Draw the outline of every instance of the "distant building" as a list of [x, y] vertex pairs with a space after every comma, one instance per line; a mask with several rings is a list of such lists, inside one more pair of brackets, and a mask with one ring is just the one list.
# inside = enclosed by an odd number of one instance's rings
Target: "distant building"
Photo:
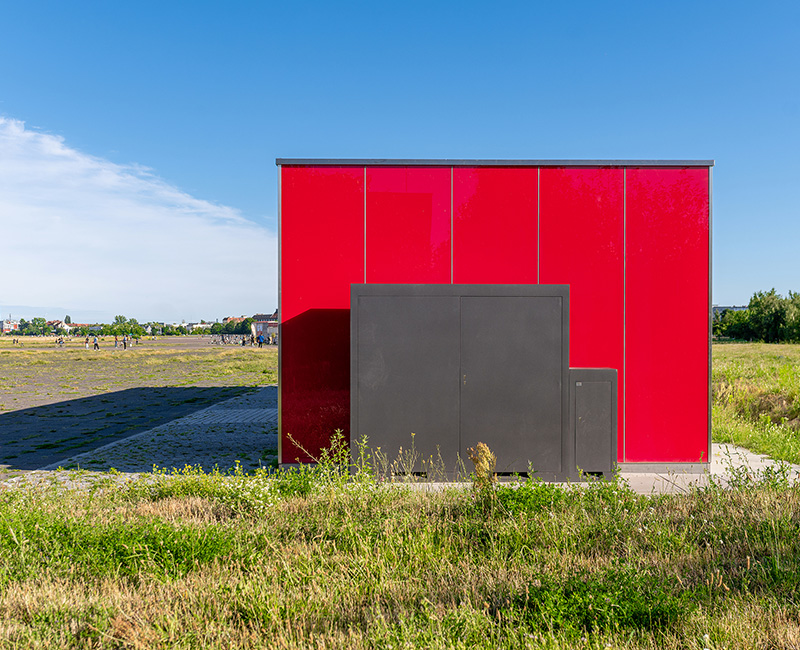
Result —
[[54, 332], [61, 329], [69, 333], [69, 332], [73, 326], [64, 322], [60, 320], [53, 320], [49, 321], [46, 321], [46, 325]]
[[0, 320], [0, 332], [5, 333], [15, 331], [19, 329], [19, 321], [8, 319], [4, 320]]
[[276, 309], [273, 314], [269, 315], [265, 314], [257, 314], [253, 316], [253, 322], [251, 326], [251, 333], [255, 336], [263, 335], [265, 338], [271, 335], [278, 335], [278, 312]]
[[84, 328], [90, 331], [98, 331], [102, 329], [102, 326], [96, 324], [78, 323], [71, 323], [69, 326], [70, 330], [81, 329], [79, 328]]

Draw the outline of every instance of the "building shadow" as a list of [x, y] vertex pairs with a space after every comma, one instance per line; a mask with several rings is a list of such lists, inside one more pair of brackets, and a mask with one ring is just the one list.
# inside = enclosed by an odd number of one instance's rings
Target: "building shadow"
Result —
[[309, 309], [281, 324], [281, 342], [282, 366], [279, 380], [281, 387], [282, 462], [310, 462], [319, 457], [321, 450], [330, 446], [331, 437], [337, 429], [349, 441], [350, 419], [350, 309]]
[[153, 428], [253, 390], [246, 387], [145, 387], [130, 389], [8, 412], [0, 414], [0, 470], [32, 470], [47, 466]]

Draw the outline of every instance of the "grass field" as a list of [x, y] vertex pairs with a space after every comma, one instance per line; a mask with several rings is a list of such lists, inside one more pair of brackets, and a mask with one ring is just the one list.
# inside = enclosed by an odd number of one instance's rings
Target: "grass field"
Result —
[[800, 344], [754, 344], [722, 344], [713, 346], [712, 373], [713, 399], [712, 409], [713, 437], [716, 442], [730, 442], [777, 459], [800, 464]]
[[640, 496], [618, 483], [600, 483], [570, 488], [529, 482], [516, 489], [500, 486], [435, 492], [377, 483], [363, 473], [352, 479], [335, 471], [225, 477], [186, 471], [179, 475], [132, 483], [123, 488], [97, 483], [89, 496], [57, 487], [8, 491], [0, 495], [0, 646], [8, 648], [575, 648], [800, 648], [800, 492], [777, 474], [756, 479], [743, 474], [730, 490], [713, 486], [678, 495]]
[[[757, 476], [735, 471], [729, 489], [713, 484], [678, 494], [639, 496], [619, 482], [564, 487], [527, 482], [513, 489], [507, 484], [438, 491], [376, 481], [370, 459], [347, 473], [341, 454], [313, 469], [225, 476], [188, 469], [174, 475], [153, 475], [120, 485], [120, 477], [108, 475], [87, 492], [66, 489], [61, 485], [0, 491], [0, 647], [9, 648], [659, 648], [800, 648], [800, 491], [780, 469]], [[800, 346], [723, 345], [714, 347], [714, 438], [728, 440], [793, 460]], [[232, 354], [230, 364], [246, 362], [224, 349], [207, 353], [184, 351], [175, 356]]]
[[12, 345], [11, 337], [0, 337], [0, 412], [12, 410], [132, 388], [150, 387], [213, 386], [260, 386], [277, 382], [277, 347], [261, 348], [211, 345], [208, 338], [192, 337], [166, 337], [155, 340], [146, 340], [125, 350], [113, 347], [113, 339], [101, 341], [99, 351], [85, 349], [82, 341], [69, 341], [64, 348], [57, 347], [53, 338], [23, 338], [23, 347]]

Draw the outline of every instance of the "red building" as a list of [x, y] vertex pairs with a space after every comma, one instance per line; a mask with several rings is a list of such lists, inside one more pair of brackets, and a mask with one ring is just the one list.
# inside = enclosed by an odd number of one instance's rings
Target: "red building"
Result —
[[[447, 283], [570, 284], [570, 367], [610, 367], [618, 370], [618, 462], [623, 463], [671, 464], [708, 462], [710, 451], [710, 289], [711, 161], [584, 161], [316, 160], [278, 159], [280, 186], [280, 462], [308, 461], [326, 444], [334, 430], [349, 431], [350, 377], [350, 283]], [[679, 306], [665, 314], [664, 305]]]

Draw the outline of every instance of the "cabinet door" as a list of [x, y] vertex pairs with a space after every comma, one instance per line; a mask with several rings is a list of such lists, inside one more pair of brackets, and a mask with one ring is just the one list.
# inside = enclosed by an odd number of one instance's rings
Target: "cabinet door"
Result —
[[437, 445], [448, 468], [454, 467], [458, 448], [459, 396], [459, 298], [455, 296], [358, 296], [357, 398], [356, 407], [358, 436], [366, 436], [371, 447], [379, 447], [394, 461], [400, 448], [409, 449], [413, 443], [421, 458], [437, 457]]
[[538, 472], [562, 472], [562, 401], [563, 363], [562, 297], [463, 297], [461, 313], [461, 377], [460, 454], [467, 459], [466, 449], [485, 442], [499, 457], [497, 472], [526, 472], [530, 459]]
[[574, 392], [574, 427], [577, 467], [584, 472], [612, 472], [616, 451], [612, 436], [616, 436], [614, 410], [615, 393], [612, 381], [601, 380], [595, 381], [584, 380], [575, 382], [572, 388]]

